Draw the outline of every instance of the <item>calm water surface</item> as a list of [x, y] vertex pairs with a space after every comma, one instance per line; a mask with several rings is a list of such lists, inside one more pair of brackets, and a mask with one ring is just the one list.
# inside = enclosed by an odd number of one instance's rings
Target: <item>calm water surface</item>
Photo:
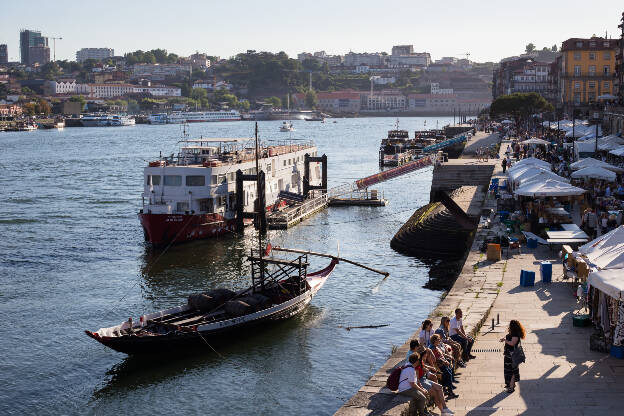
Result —
[[[335, 253], [339, 243], [341, 255], [390, 272], [391, 276], [380, 284], [382, 276], [342, 263], [302, 315], [257, 333], [248, 334], [236, 344], [217, 348], [220, 356], [211, 351], [177, 358], [136, 359], [107, 349], [85, 335], [83, 330], [110, 326], [134, 316], [184, 303], [188, 294], [217, 287], [241, 288], [249, 285], [244, 257], [255, 242], [254, 233], [176, 246], [163, 253], [146, 248], [137, 216], [141, 203], [143, 165], [159, 155], [174, 152], [181, 134], [179, 125], [139, 126], [115, 128], [67, 128], [62, 131], [0, 133], [0, 209], [0, 320], [0, 414], [219, 414], [306, 415], [333, 414], [386, 359], [393, 345], [401, 345], [437, 302], [441, 293], [421, 288], [427, 279], [428, 268], [417, 260], [395, 253], [389, 246], [390, 239], [415, 209], [429, 201], [430, 169], [378, 185], [390, 202], [385, 208], [346, 207], [329, 209], [287, 231], [269, 231], [271, 244]], [[378, 143], [395, 124], [395, 118], [330, 119], [327, 123], [295, 121], [294, 138], [314, 139], [320, 153], [328, 154], [330, 187], [378, 172]], [[252, 137], [252, 122], [192, 124], [190, 136], [219, 137]], [[289, 133], [278, 133], [279, 121], [259, 122], [261, 139], [281, 139]], [[412, 131], [424, 129], [425, 118], [402, 118], [399, 127]], [[384, 328], [344, 330], [345, 326], [391, 324]], [[427, 127], [449, 123], [449, 118], [427, 118]], [[311, 270], [326, 266], [326, 260], [313, 258]]]

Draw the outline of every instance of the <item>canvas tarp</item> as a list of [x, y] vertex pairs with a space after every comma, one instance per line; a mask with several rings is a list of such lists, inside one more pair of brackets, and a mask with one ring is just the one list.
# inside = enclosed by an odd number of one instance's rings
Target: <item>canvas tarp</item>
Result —
[[523, 185], [516, 189], [514, 193], [521, 196], [541, 197], [548, 196], [567, 196], [582, 195], [586, 190], [552, 179], [547, 179], [544, 181], [540, 181], [530, 182]]

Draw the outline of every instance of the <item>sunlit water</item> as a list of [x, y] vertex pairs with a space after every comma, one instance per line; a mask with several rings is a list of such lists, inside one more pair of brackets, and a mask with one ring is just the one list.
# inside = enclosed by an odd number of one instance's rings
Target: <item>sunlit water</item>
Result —
[[[335, 253], [339, 244], [340, 255], [392, 273], [383, 283], [382, 276], [342, 263], [302, 315], [255, 333], [242, 335], [237, 343], [200, 354], [144, 360], [130, 357], [103, 347], [82, 332], [116, 324], [130, 317], [184, 303], [188, 294], [216, 287], [242, 288], [249, 284], [245, 256], [256, 241], [252, 229], [243, 237], [232, 236], [175, 246], [164, 253], [146, 248], [137, 215], [141, 202], [143, 165], [159, 155], [177, 151], [180, 125], [138, 126], [117, 128], [67, 128], [62, 131], [0, 133], [0, 180], [1, 198], [0, 237], [0, 414], [221, 414], [306, 415], [333, 414], [386, 359], [394, 345], [402, 344], [437, 302], [441, 293], [421, 288], [427, 279], [428, 268], [417, 260], [394, 252], [388, 242], [413, 211], [428, 202], [432, 170], [428, 169], [376, 186], [391, 203], [383, 208], [357, 207], [331, 208], [286, 231], [269, 231], [271, 244]], [[326, 123], [295, 121], [294, 138], [315, 140], [319, 154], [328, 154], [330, 187], [378, 172], [378, 145], [397, 120], [390, 118], [330, 119]], [[191, 137], [252, 137], [252, 122], [200, 123], [191, 126]], [[281, 139], [290, 134], [278, 132], [279, 121], [258, 123], [261, 139]], [[402, 118], [399, 127], [412, 131], [425, 129], [424, 118]], [[449, 118], [428, 118], [427, 127], [449, 123]], [[388, 327], [346, 330], [346, 326], [384, 324]], [[326, 259], [313, 258], [311, 270], [326, 266]]]

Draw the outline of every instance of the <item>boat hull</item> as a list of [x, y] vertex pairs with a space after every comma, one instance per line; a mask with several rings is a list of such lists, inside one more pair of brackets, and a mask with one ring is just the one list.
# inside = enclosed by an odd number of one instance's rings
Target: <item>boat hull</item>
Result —
[[235, 232], [235, 219], [227, 220], [219, 214], [165, 214], [139, 213], [139, 219], [144, 231], [145, 240], [153, 245], [157, 246], [166, 245], [170, 243], [177, 243], [221, 236], [229, 232]]
[[213, 345], [218, 345], [238, 339], [244, 339], [251, 331], [292, 317], [304, 310], [311, 300], [313, 295], [310, 290], [303, 294], [283, 304], [275, 306], [264, 311], [259, 312], [257, 317], [245, 316], [233, 319], [234, 323], [218, 328], [211, 328], [203, 330], [199, 327], [198, 331], [182, 332], [175, 332], [170, 335], [152, 336], [145, 336], [101, 337], [90, 331], [85, 331], [87, 335], [106, 346], [119, 352], [131, 355], [153, 355], [166, 354], [183, 349], [211, 349]]

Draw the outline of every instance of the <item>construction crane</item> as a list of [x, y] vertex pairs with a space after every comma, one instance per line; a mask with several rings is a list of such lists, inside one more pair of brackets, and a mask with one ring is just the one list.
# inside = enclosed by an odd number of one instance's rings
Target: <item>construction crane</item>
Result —
[[50, 37], [48, 38], [53, 40], [53, 62], [57, 61], [56, 60], [55, 53], [55, 41], [57, 40], [61, 40], [64, 38], [60, 37]]

